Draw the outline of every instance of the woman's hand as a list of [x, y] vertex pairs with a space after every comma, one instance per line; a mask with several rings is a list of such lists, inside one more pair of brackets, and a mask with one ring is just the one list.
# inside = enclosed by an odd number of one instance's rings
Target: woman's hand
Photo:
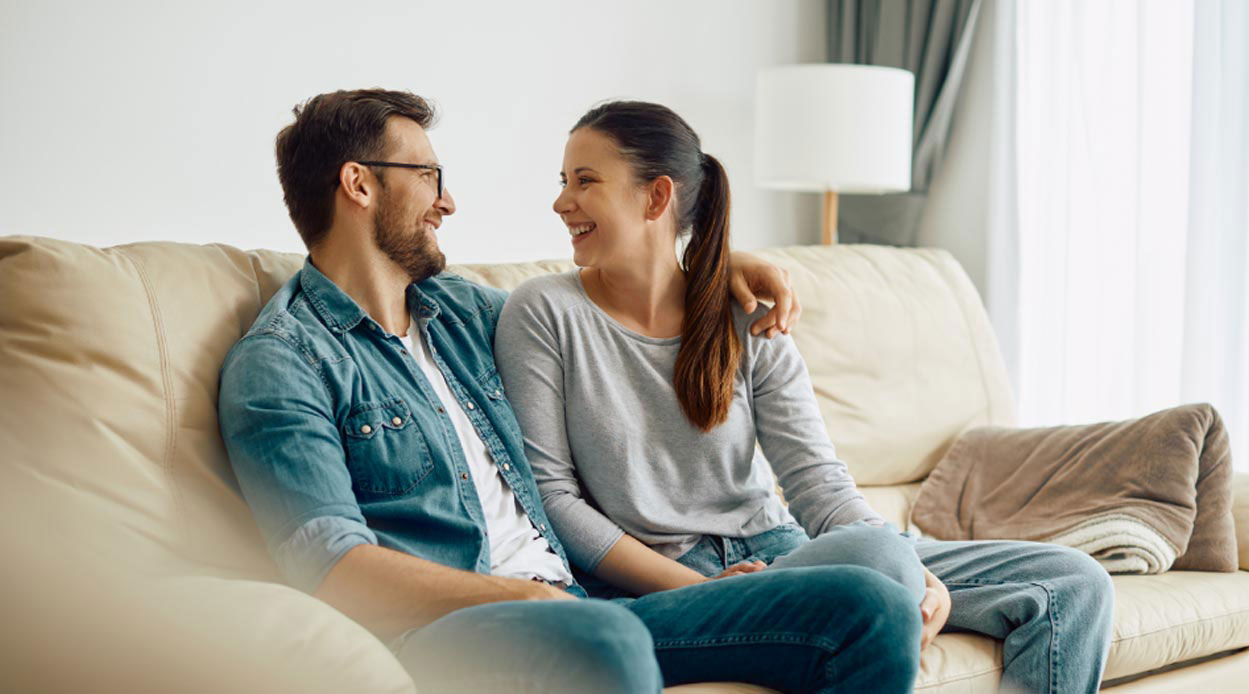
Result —
[[930, 644], [947, 622], [951, 607], [951, 598], [948, 590], [937, 577], [925, 568], [926, 593], [920, 605], [924, 621], [921, 640], [921, 651]]
[[751, 335], [758, 335], [766, 331], [766, 337], [770, 338], [779, 333], [788, 334], [791, 327], [798, 322], [802, 309], [798, 299], [792, 290], [788, 271], [743, 252], [732, 252], [731, 259], [730, 289], [735, 299], [749, 313], [755, 311], [759, 299], [772, 300], [774, 304], [770, 311], [751, 326]]
[[731, 576], [748, 574], [764, 570], [767, 566], [764, 562], [757, 560], [752, 562], [742, 562], [731, 566], [721, 573], [708, 580], [714, 580]]

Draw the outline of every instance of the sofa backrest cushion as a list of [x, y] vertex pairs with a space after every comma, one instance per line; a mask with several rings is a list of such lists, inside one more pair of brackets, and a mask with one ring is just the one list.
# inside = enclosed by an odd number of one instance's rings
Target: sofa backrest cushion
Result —
[[191, 566], [221, 575], [276, 577], [227, 461], [216, 420], [217, 373], [228, 349], [250, 325], [263, 303], [300, 266], [300, 256], [262, 251], [247, 253], [228, 247], [146, 242], [104, 249], [46, 239], [0, 237], [0, 387], [6, 395], [0, 410], [0, 447], [5, 459], [0, 494], [25, 510], [24, 520], [55, 543], [100, 555], [146, 568], [179, 572]]
[[[807, 364], [819, 404], [833, 442], [860, 485], [892, 485], [922, 480], [965, 427], [985, 425], [1013, 426], [1016, 420], [1013, 397], [997, 342], [978, 294], [964, 270], [948, 252], [936, 249], [906, 249], [867, 245], [844, 245], [828, 247], [810, 246], [756, 251], [757, 255], [788, 270], [804, 307], [800, 322], [791, 333]], [[461, 266], [456, 271], [474, 280], [509, 290], [532, 276], [572, 268], [571, 263], [545, 263]]]
[[[49, 239], [0, 237], [0, 415], [0, 500], [35, 531], [103, 556], [126, 552], [125, 560], [223, 576], [276, 577], [229, 466], [218, 431], [216, 409], [219, 367], [228, 349], [247, 330], [265, 302], [302, 264], [300, 255], [152, 241], [103, 249]], [[807, 362], [830, 433], [861, 485], [899, 484], [921, 479], [964, 426], [1013, 423], [1009, 390], [993, 337], [973, 287], [955, 261], [945, 252], [860, 246], [763, 250], [760, 255], [788, 269], [804, 304], [802, 323], [792, 333]], [[570, 269], [566, 261], [450, 268], [470, 279], [508, 289], [536, 275]]]

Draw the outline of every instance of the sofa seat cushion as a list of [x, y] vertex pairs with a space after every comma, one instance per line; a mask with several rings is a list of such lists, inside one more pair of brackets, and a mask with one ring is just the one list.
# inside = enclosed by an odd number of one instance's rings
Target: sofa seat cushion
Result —
[[[1104, 678], [1107, 681], [1148, 672], [1171, 665], [1249, 646], [1249, 571], [1236, 573], [1172, 572], [1154, 576], [1116, 576], [1116, 617], [1113, 640]], [[945, 694], [975, 692], [995, 692], [1001, 677], [1001, 642], [981, 636], [966, 634], [944, 634], [924, 652], [915, 691], [930, 694]]]
[[1111, 680], [1214, 654], [1249, 646], [1249, 572], [1219, 573], [1173, 571], [1155, 576], [1116, 576], [1116, 617], [1113, 644], [1104, 679]]

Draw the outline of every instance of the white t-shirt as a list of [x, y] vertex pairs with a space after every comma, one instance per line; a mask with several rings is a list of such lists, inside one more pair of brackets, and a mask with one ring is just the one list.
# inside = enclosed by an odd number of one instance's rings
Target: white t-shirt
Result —
[[429, 347], [417, 324], [413, 321], [406, 336], [401, 339], [423, 372], [450, 417], [466, 459], [479, 497], [486, 521], [493, 575], [518, 578], [536, 578], [558, 582], [571, 582], [572, 578], [563, 563], [533, 525], [499, 471], [480, 436], [450, 390], [442, 374], [433, 361]]

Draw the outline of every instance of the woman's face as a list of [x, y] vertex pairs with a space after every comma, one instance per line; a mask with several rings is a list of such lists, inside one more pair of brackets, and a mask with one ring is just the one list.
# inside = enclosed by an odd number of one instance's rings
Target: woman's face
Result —
[[646, 234], [647, 189], [636, 182], [630, 166], [609, 137], [587, 126], [573, 132], [567, 141], [560, 177], [563, 188], [552, 207], [562, 219], [570, 233], [575, 265], [583, 267], [596, 267], [628, 261], [641, 250]]

